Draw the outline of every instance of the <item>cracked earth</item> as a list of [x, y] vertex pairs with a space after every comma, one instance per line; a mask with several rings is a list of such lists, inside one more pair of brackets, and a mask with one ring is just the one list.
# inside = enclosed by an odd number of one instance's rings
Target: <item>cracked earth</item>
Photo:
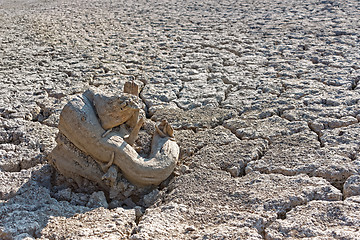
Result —
[[[170, 1], [46, 0], [16, 1], [2, 0], [0, 7], [0, 239], [302, 239], [360, 239], [360, 2], [356, 0], [310, 0]], [[176, 139], [181, 148], [180, 161], [173, 175], [159, 186], [141, 194], [123, 193], [125, 198], [110, 202], [108, 196], [91, 184], [87, 189], [76, 188], [71, 180], [63, 178], [47, 164], [47, 155], [55, 146], [56, 128], [61, 110], [70, 99], [91, 87], [115, 94], [121, 92], [125, 82], [132, 79], [141, 81], [143, 86], [140, 96], [144, 104], [147, 117], [156, 122], [165, 118], [174, 126]]]

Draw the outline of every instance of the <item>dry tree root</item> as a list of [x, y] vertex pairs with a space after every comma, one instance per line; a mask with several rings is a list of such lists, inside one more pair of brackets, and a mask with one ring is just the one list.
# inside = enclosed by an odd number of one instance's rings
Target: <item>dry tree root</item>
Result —
[[[68, 103], [61, 112], [60, 119], [58, 127], [60, 132], [79, 150], [85, 154], [90, 156], [97, 162], [104, 173], [99, 173], [97, 169], [90, 165], [87, 168], [85, 163], [80, 164], [81, 158], [76, 158], [76, 154], [71, 153], [71, 149], [59, 146], [50, 154], [51, 163], [64, 175], [75, 179], [78, 175], [103, 185], [103, 180], [108, 177], [106, 174], [113, 164], [120, 168], [123, 175], [132, 183], [139, 186], [153, 185], [157, 185], [170, 176], [174, 169], [179, 155], [179, 147], [174, 140], [172, 127], [164, 120], [158, 127], [153, 136], [150, 155], [146, 158], [140, 156], [132, 146], [138, 137], [139, 130], [144, 122], [144, 118], [136, 119], [139, 115], [137, 110], [132, 111], [126, 108], [124, 114], [120, 112], [110, 113], [106, 113], [112, 116], [120, 116], [123, 125], [130, 121], [133, 128], [129, 135], [122, 133], [124, 132], [111, 131], [112, 124], [106, 123], [110, 126], [107, 131], [101, 124], [101, 119], [105, 122], [105, 116], [100, 116], [93, 104], [92, 99], [107, 99], [102, 95], [91, 92], [87, 92], [82, 95], [77, 96]], [[110, 182], [114, 182], [113, 176]]]

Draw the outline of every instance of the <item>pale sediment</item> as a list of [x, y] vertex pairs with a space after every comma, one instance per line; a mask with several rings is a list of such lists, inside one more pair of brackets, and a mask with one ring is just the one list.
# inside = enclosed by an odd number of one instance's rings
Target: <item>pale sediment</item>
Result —
[[[359, 239], [359, 201], [360, 69], [359, 36], [360, 1], [294, 1], [196, 1], [83, 1], [35, 1], [0, 1], [0, 238], [74, 238], [188, 239], [192, 238], [247, 239], [336, 238]], [[117, 199], [112, 199], [95, 184], [84, 179], [80, 189], [73, 181], [60, 175], [46, 163], [48, 155], [56, 145], [55, 140], [60, 113], [67, 102], [91, 87], [112, 95], [121, 93], [126, 80], [136, 79], [144, 83], [140, 96], [147, 118], [156, 121], [167, 119], [174, 127], [176, 140], [180, 147], [180, 161], [173, 174], [158, 187], [140, 190], [124, 179]], [[150, 140], [142, 134], [140, 141]], [[147, 123], [150, 129], [153, 121]]]

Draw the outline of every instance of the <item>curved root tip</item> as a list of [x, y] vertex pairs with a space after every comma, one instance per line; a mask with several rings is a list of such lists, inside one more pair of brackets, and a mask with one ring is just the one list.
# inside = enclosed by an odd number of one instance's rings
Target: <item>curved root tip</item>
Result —
[[157, 132], [160, 136], [161, 137], [166, 137], [167, 135], [158, 127], [160, 126], [156, 126], [156, 134]]
[[162, 122], [157, 126], [156, 127], [156, 131], [160, 136], [161, 137], [170, 137], [171, 140], [174, 140], [174, 130], [171, 125], [166, 121], [168, 120], [162, 120]]

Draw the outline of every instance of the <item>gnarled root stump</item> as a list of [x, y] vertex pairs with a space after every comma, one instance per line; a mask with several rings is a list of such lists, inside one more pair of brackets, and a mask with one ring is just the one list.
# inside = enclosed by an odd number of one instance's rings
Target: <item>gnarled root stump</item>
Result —
[[[55, 166], [63, 175], [70, 177], [78, 181], [76, 177], [80, 176], [95, 182], [106, 189], [110, 189], [116, 182], [109, 172], [113, 163], [121, 169], [123, 175], [132, 183], [138, 186], [157, 185], [166, 179], [174, 170], [179, 154], [179, 147], [173, 139], [172, 130], [171, 126], [165, 121], [162, 122], [154, 133], [151, 146], [151, 152], [147, 158], [140, 156], [137, 152], [126, 140], [123, 133], [104, 129], [98, 118], [103, 119], [97, 115], [96, 108], [93, 104], [95, 98], [99, 99], [99, 96], [91, 92], [87, 92], [72, 99], [64, 108], [61, 113], [58, 127], [60, 132], [57, 140], [58, 145], [52, 152], [49, 159], [51, 164]], [[134, 130], [129, 134], [137, 137], [137, 133], [143, 122], [139, 121], [137, 126], [131, 119]], [[90, 155], [93, 160], [86, 161], [86, 155]], [[105, 181], [110, 179], [110, 183]], [[65, 143], [68, 141], [72, 143]]]

